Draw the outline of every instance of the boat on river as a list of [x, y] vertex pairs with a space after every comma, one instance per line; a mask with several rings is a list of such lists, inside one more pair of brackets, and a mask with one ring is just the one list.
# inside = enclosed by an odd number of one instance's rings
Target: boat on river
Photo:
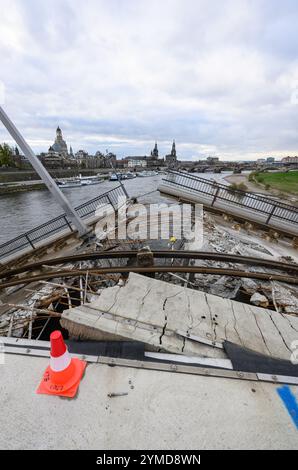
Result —
[[109, 180], [110, 181], [118, 181], [120, 179], [120, 175], [116, 174], [111, 174]]
[[82, 176], [80, 173], [79, 178], [79, 179], [83, 186], [87, 185], [91, 185], [98, 184], [104, 182], [104, 179], [99, 176], [100, 175], [88, 176]]
[[157, 176], [159, 173], [156, 171], [145, 171], [147, 170], [140, 172], [137, 173], [138, 178], [139, 177], [148, 177]]
[[115, 173], [111, 174], [109, 180], [111, 181], [115, 181], [131, 179], [136, 178], [136, 174], [135, 174], [131, 172], [127, 172], [125, 173]]
[[136, 178], [137, 175], [134, 173], [132, 172], [128, 172], [126, 173], [127, 179], [132, 179]]
[[83, 186], [82, 182], [78, 179], [74, 179], [76, 180], [60, 181], [58, 181], [57, 184], [59, 187], [59, 188], [63, 189], [70, 188], [79, 187]]
[[80, 174], [78, 178], [77, 178], [66, 180], [61, 180], [57, 181], [57, 185], [62, 189], [67, 188], [72, 188], [86, 186], [94, 185], [102, 183], [104, 180], [100, 178], [97, 176], [86, 177], [82, 177]]

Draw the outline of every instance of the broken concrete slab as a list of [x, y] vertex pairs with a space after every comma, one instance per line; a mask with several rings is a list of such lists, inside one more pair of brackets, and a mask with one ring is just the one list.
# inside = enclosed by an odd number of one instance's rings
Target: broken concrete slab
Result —
[[[61, 323], [72, 334], [78, 337], [88, 336], [92, 339], [100, 339], [104, 334], [141, 341], [156, 350], [162, 350], [175, 353], [209, 357], [225, 357], [224, 351], [213, 346], [215, 342], [220, 343], [227, 340], [265, 355], [289, 360], [291, 352], [291, 344], [298, 336], [298, 318], [270, 310], [219, 297], [147, 277], [131, 273], [124, 287], [116, 286], [103, 290], [101, 296], [93, 302], [63, 312]], [[187, 340], [187, 333], [197, 337], [200, 341]], [[177, 332], [185, 332], [185, 337]]]
[[173, 353], [182, 353], [201, 357], [226, 358], [224, 351], [210, 346], [212, 342], [207, 338], [202, 338], [202, 343], [196, 343], [170, 330], [165, 331], [164, 326], [160, 326], [139, 320], [127, 318], [106, 312], [100, 311], [96, 308], [89, 305], [84, 305], [64, 312], [61, 321], [62, 326], [68, 330], [72, 338], [84, 340], [85, 339], [103, 341], [114, 341], [125, 340], [129, 338], [146, 343], [146, 349], [152, 351], [165, 351]]

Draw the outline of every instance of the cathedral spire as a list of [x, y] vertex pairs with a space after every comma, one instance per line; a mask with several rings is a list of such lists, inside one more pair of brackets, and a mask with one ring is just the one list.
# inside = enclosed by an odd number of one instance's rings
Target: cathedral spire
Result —
[[155, 145], [153, 151], [151, 153], [152, 156], [156, 158], [158, 158], [158, 150], [157, 141], [155, 141]]
[[175, 140], [173, 140], [172, 148], [171, 153], [172, 156], [176, 157], [176, 153]]

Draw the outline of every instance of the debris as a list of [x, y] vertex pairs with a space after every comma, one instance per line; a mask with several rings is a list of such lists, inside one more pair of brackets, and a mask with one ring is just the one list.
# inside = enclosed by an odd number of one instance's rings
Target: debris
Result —
[[251, 222], [247, 222], [247, 220], [244, 224], [244, 228], [248, 231], [250, 230], [254, 230], [256, 227]]
[[242, 280], [241, 278], [241, 283], [242, 287], [247, 293], [252, 295], [254, 293], [258, 290], [258, 284], [254, 280], [247, 278], [243, 278]]
[[236, 297], [241, 286], [241, 280], [225, 276], [221, 276], [217, 281], [212, 284], [211, 285], [209, 291], [212, 294], [217, 295], [224, 298], [228, 298], [232, 299], [236, 298]]
[[15, 307], [21, 310], [26, 310], [30, 312], [35, 312], [45, 314], [50, 316], [59, 317], [62, 315], [58, 313], [57, 312], [46, 309], [41, 309], [28, 306], [19, 305], [15, 304], [10, 304], [6, 304], [11, 307]]
[[153, 254], [149, 246], [147, 246], [140, 249], [137, 255], [137, 262], [138, 266], [143, 267], [149, 267], [154, 265], [154, 259]]
[[119, 393], [110, 393], [107, 395], [110, 399], [111, 398], [122, 396], [127, 396], [128, 394], [128, 392], [121, 392]]
[[280, 238], [280, 233], [277, 232], [271, 229], [269, 231], [269, 236], [270, 234], [271, 238], [276, 240]]
[[267, 298], [263, 295], [262, 295], [257, 292], [251, 296], [250, 301], [253, 304], [258, 306], [265, 307], [265, 308], [269, 306], [269, 302]]
[[0, 329], [4, 329], [4, 328], [8, 327], [8, 326], [10, 322], [8, 319], [4, 319], [6, 320], [2, 320], [0, 323]]
[[118, 282], [117, 284], [119, 287], [123, 287], [125, 283], [125, 279], [124, 279], [121, 277]]
[[277, 282], [271, 281], [270, 286], [271, 289], [268, 288], [268, 293], [266, 293], [267, 297], [269, 295], [271, 290], [272, 299], [275, 309], [283, 311], [286, 313], [298, 315], [298, 289], [292, 286], [283, 285]]

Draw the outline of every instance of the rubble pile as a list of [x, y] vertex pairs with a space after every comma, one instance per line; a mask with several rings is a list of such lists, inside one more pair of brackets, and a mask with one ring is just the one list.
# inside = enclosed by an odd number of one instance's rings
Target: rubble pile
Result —
[[[61, 316], [65, 310], [96, 301], [106, 289], [116, 286], [124, 286], [128, 277], [127, 273], [101, 275], [87, 272], [92, 269], [136, 265], [145, 267], [154, 264], [161, 264], [169, 267], [168, 272], [151, 274], [155, 279], [217, 296], [226, 299], [230, 299], [266, 309], [275, 310], [282, 314], [298, 315], [298, 287], [279, 282], [268, 281], [222, 275], [190, 273], [171, 273], [171, 266], [177, 265], [233, 269], [251, 272], [267, 272], [263, 266], [245, 265], [240, 263], [209, 260], [167, 259], [154, 260], [150, 250], [190, 250], [239, 255], [293, 263], [295, 260], [286, 249], [282, 249], [281, 242], [276, 249], [276, 242], [269, 241], [254, 231], [252, 224], [243, 224], [233, 228], [229, 217], [222, 217], [208, 213], [204, 213], [204, 232], [203, 245], [199, 246], [186, 240], [164, 240], [144, 241], [140, 240], [122, 241], [105, 239], [99, 244], [96, 236], [84, 243], [76, 250], [81, 253], [98, 251], [139, 250], [139, 254], [136, 259], [118, 258], [108, 258], [70, 263], [59, 266], [44, 266], [44, 268], [57, 270], [62, 269], [70, 270], [80, 269], [86, 272], [76, 277], [63, 278], [58, 276], [49, 282], [42, 281], [43, 285], [33, 286], [32, 295], [24, 295], [22, 301], [10, 305], [0, 316], [0, 336], [10, 336], [21, 337], [34, 335], [34, 328], [41, 330], [40, 320], [48, 321], [50, 316]], [[16, 291], [12, 289], [4, 302], [8, 302], [7, 298], [13, 299]], [[39, 326], [33, 326], [34, 322], [39, 322]], [[276, 274], [283, 274], [279, 271], [275, 270]], [[27, 292], [31, 289], [23, 289]]]
[[[227, 276], [220, 276], [201, 274], [195, 274], [194, 279], [194, 283], [195, 287], [207, 293], [213, 294], [222, 297], [244, 301], [261, 307], [274, 309], [279, 308], [281, 312], [293, 314], [298, 314], [298, 290], [295, 286], [283, 284], [275, 282], [274, 287], [272, 282], [257, 280], [246, 278], [235, 278]], [[204, 215], [204, 243], [200, 251], [207, 251], [221, 253], [239, 254], [245, 256], [255, 257], [267, 259], [276, 259], [276, 255], [274, 246], [270, 252], [270, 244], [266, 243], [266, 247], [261, 237], [257, 237], [244, 230], [244, 233], [234, 232], [218, 224], [213, 215], [206, 213]], [[234, 263], [228, 263], [200, 260], [196, 260], [195, 265], [210, 267], [217, 267], [235, 269], [243, 269], [243, 265]], [[265, 268], [257, 266], [247, 266], [244, 268], [251, 272], [266, 272]], [[295, 262], [291, 256], [285, 254], [278, 257], [278, 260], [282, 262]]]
[[0, 336], [7, 336], [22, 337], [29, 324], [35, 320], [37, 314], [35, 310], [36, 305], [39, 301], [45, 297], [47, 297], [52, 290], [52, 287], [46, 285], [37, 291], [23, 303], [20, 307], [12, 305], [11, 309], [5, 313], [1, 315], [0, 328]]

